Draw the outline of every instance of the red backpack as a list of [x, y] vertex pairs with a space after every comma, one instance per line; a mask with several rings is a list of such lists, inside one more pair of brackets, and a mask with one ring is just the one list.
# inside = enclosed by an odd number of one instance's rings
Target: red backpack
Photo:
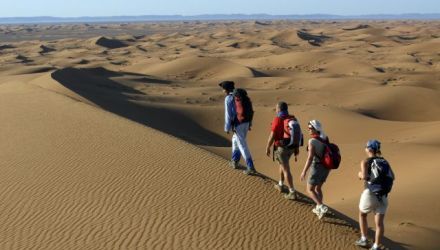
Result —
[[325, 140], [318, 136], [314, 137], [314, 138], [325, 144], [324, 152], [322, 157], [320, 160], [322, 165], [326, 168], [331, 170], [332, 169], [338, 169], [340, 165], [341, 160], [341, 156], [339, 148], [336, 144], [330, 143], [328, 139], [326, 140]]
[[246, 90], [237, 88], [233, 92], [234, 99], [235, 105], [235, 107], [237, 118], [240, 123], [247, 122], [252, 123], [254, 111], [253, 110], [252, 103], [248, 95], [247, 94]]

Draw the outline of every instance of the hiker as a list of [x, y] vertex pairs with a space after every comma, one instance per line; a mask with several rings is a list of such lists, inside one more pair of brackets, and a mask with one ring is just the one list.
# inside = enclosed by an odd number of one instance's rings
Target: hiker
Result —
[[247, 133], [251, 128], [251, 124], [253, 116], [252, 104], [245, 90], [241, 89], [235, 89], [234, 82], [232, 81], [222, 81], [219, 85], [223, 90], [226, 96], [225, 99], [225, 118], [224, 131], [229, 134], [231, 130], [233, 132], [232, 141], [232, 159], [230, 164], [234, 169], [238, 169], [241, 156], [242, 156], [246, 162], [247, 168], [243, 173], [247, 175], [251, 175], [256, 174], [256, 172], [250, 151], [249, 150], [246, 140]]
[[287, 102], [279, 102], [276, 106], [276, 116], [273, 120], [271, 126], [271, 131], [267, 142], [266, 151], [267, 156], [270, 156], [271, 146], [274, 145], [273, 155], [279, 163], [280, 180], [274, 187], [283, 193], [285, 189], [284, 180], [287, 179], [288, 193], [283, 196], [287, 199], [295, 200], [297, 197], [294, 187], [289, 162], [292, 155], [294, 155], [296, 160], [303, 138], [299, 124], [295, 116], [289, 115]]
[[323, 131], [321, 124], [318, 120], [313, 120], [308, 123], [308, 127], [309, 133], [311, 137], [308, 142], [308, 157], [301, 175], [301, 181], [304, 181], [309, 168], [311, 169], [310, 173], [308, 177], [307, 186], [307, 190], [312, 200], [316, 203], [316, 207], [311, 211], [315, 213], [320, 220], [325, 214], [328, 210], [327, 206], [323, 204], [323, 196], [322, 187], [326, 180], [329, 174], [329, 169], [323, 166], [320, 160], [323, 158], [324, 152], [326, 145], [329, 141], [328, 138]]
[[370, 249], [373, 250], [379, 249], [379, 246], [384, 234], [384, 219], [388, 204], [387, 196], [391, 189], [394, 179], [394, 175], [389, 164], [381, 155], [381, 143], [377, 140], [368, 140], [365, 150], [368, 157], [367, 159], [361, 162], [361, 170], [358, 174], [359, 178], [364, 181], [364, 190], [361, 195], [359, 206], [359, 221], [361, 234], [361, 238], [354, 243], [358, 246], [364, 247], [368, 247], [367, 232], [368, 229], [367, 218], [368, 213], [373, 212], [375, 215], [376, 230], [375, 235], [375, 241], [373, 245]]

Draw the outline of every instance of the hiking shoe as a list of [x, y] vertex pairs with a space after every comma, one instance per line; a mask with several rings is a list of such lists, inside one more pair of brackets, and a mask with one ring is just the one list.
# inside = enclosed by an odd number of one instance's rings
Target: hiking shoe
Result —
[[319, 210], [317, 215], [319, 220], [321, 220], [324, 216], [326, 214], [321, 211], [323, 210]]
[[328, 207], [324, 205], [322, 205], [319, 212], [318, 216], [319, 220], [320, 218], [321, 220], [328, 211]]
[[274, 187], [276, 189], [281, 193], [284, 193], [285, 191], [286, 190], [284, 185], [279, 186], [281, 185], [278, 184], [275, 184]]
[[296, 200], [297, 198], [296, 192], [295, 191], [293, 192], [289, 192], [289, 193], [284, 195], [285, 198], [289, 200]]
[[361, 237], [360, 239], [355, 242], [355, 245], [361, 247], [367, 247], [368, 245], [368, 241], [367, 239], [363, 240], [362, 239]]
[[238, 169], [239, 167], [239, 163], [236, 161], [232, 161], [228, 164], [234, 169]]
[[372, 250], [380, 250], [380, 247], [375, 247], [373, 246], [369, 249]]
[[246, 170], [242, 172], [246, 175], [255, 175], [256, 173], [256, 171], [252, 169], [246, 169]]

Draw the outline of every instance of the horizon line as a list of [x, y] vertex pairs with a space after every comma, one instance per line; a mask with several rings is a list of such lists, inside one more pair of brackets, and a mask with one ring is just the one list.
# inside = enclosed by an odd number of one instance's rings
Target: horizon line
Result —
[[211, 16], [271, 16], [280, 16], [278, 17], [287, 16], [330, 16], [351, 17], [374, 16], [391, 16], [414, 15], [440, 15], [440, 12], [406, 12], [404, 13], [393, 13], [395, 14], [387, 13], [381, 13], [359, 14], [339, 14], [321, 13], [299, 14], [278, 14], [256, 13], [251, 13], [247, 14], [243, 13], [233, 13], [229, 14], [221, 13], [194, 14], [193, 15], [177, 14], [153, 14], [131, 15], [123, 15], [125, 14], [117, 15], [104, 15], [90, 16], [86, 15], [82, 16], [55, 16], [47, 15], [25, 16], [0, 16], [0, 19], [25, 18], [94, 18], [117, 17], [177, 17], [175, 16], [184, 17], [188, 17]]

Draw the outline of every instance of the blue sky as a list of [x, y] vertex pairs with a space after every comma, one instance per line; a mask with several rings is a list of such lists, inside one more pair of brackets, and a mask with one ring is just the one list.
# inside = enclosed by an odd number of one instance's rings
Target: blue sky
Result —
[[440, 0], [252, 0], [159, 0], [155, 1], [145, 0], [73, 0], [69, 1], [59, 0], [1, 0], [0, 17], [45, 16], [72, 17], [81, 16], [139, 15], [166, 15], [177, 14], [186, 15], [209, 14], [254, 14], [258, 13], [275, 14], [314, 14], [318, 13], [348, 15], [377, 14], [427, 13], [440, 13]]

